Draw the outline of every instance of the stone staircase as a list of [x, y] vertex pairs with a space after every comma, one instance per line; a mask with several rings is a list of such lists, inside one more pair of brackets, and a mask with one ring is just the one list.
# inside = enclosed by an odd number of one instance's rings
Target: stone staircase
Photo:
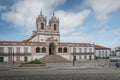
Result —
[[45, 56], [39, 60], [43, 63], [66, 63], [70, 62], [70, 61], [59, 55], [47, 55]]

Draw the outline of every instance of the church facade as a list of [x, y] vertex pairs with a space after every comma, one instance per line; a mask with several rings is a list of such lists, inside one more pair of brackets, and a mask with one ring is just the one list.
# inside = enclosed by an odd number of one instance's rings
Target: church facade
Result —
[[28, 39], [21, 41], [0, 41], [0, 62], [19, 62], [30, 61], [36, 59], [42, 60], [46, 62], [57, 62], [72, 61], [73, 59], [73, 55], [75, 56], [76, 60], [80, 61], [81, 60], [94, 60], [95, 56], [95, 44], [85, 43], [70, 43], [60, 42], [60, 38], [59, 23], [60, 23], [58, 17], [57, 19], [53, 13], [53, 15], [47, 25], [47, 20], [45, 16], [44, 16], [41, 11], [40, 14], [37, 18], [36, 21], [36, 30], [33, 31], [32, 36]]

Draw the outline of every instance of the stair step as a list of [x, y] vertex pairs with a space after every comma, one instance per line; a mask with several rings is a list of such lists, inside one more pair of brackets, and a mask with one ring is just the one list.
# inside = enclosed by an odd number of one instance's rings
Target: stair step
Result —
[[40, 59], [41, 62], [46, 63], [65, 63], [70, 62], [70, 61], [63, 57], [59, 55], [47, 55]]

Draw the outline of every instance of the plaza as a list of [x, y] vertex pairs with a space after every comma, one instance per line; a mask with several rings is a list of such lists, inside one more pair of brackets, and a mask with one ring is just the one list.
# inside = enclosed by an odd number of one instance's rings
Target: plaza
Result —
[[116, 68], [116, 67], [112, 65], [113, 66], [106, 65], [104, 65], [108, 63], [104, 62], [100, 62], [98, 65], [98, 63], [88, 62], [90, 63], [85, 62], [83, 63], [77, 62], [75, 66], [73, 68], [72, 64], [70, 67], [70, 65], [66, 66], [61, 66], [57, 67], [55, 66], [39, 67], [19, 67], [19, 64], [6, 64], [0, 63], [0, 80], [119, 80], [120, 78], [120, 68]]

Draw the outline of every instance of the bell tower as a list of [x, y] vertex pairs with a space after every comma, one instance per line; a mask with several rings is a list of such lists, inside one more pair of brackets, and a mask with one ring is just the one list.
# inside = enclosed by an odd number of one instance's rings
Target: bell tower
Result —
[[43, 16], [42, 12], [41, 10], [40, 14], [36, 19], [36, 27], [37, 31], [45, 31], [46, 29], [46, 24], [47, 22], [46, 17]]
[[40, 15], [38, 15], [37, 19], [36, 17], [36, 30], [33, 31], [33, 36], [36, 36], [32, 39], [31, 40], [31, 41], [36, 42], [45, 42], [49, 40], [49, 39], [54, 41], [58, 41], [59, 43], [60, 39], [59, 26], [59, 19], [55, 17], [55, 16], [54, 12], [53, 14], [49, 21], [48, 25], [47, 26], [47, 21], [46, 17], [42, 14], [42, 10], [40, 13]]
[[59, 32], [59, 17], [58, 20], [55, 16], [54, 12], [53, 11], [53, 15], [49, 21], [50, 30], [54, 32]]

